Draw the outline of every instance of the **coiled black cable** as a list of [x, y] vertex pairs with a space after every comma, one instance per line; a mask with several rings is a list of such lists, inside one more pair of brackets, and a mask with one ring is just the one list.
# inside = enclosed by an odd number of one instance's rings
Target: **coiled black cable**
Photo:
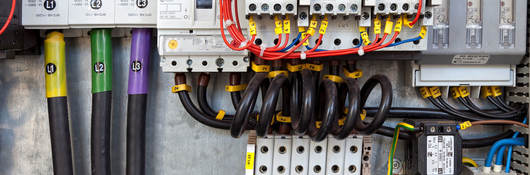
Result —
[[[197, 94], [197, 100], [199, 104], [201, 111], [212, 118], [214, 118], [219, 114], [213, 110], [210, 106], [207, 100], [207, 88], [209, 83], [210, 75], [207, 73], [201, 73], [198, 79]], [[229, 115], [225, 115], [222, 119], [222, 120], [229, 121], [233, 120], [233, 116]]]
[[[343, 139], [347, 137], [354, 130], [355, 126], [355, 120], [360, 117], [360, 111], [361, 113], [360, 104], [360, 91], [359, 86], [356, 79], [348, 78], [345, 81], [346, 88], [348, 92], [347, 94], [348, 96], [348, 100], [349, 104], [347, 109], [348, 109], [344, 123], [344, 124], [341, 128], [338, 123], [339, 122], [335, 122], [332, 126], [333, 126], [331, 132], [337, 139]], [[342, 95], [346, 97], [346, 94]]]
[[273, 78], [273, 79], [267, 91], [260, 111], [260, 115], [257, 123], [256, 130], [257, 136], [261, 136], [261, 137], [266, 135], [269, 127], [276, 113], [276, 107], [278, 100], [279, 95], [282, 88], [282, 87], [287, 86], [289, 82], [286, 76], [282, 74], [280, 74]]
[[378, 128], [382, 126], [382, 125], [386, 119], [386, 115], [391, 107], [393, 94], [392, 91], [392, 86], [389, 79], [383, 75], [374, 75], [364, 84], [361, 90], [361, 99], [360, 106], [364, 107], [369, 96], [371, 92], [375, 87], [378, 83], [381, 87], [381, 99], [378, 110], [374, 116], [372, 122], [366, 124], [362, 121], [360, 117], [355, 117], [355, 123], [357, 132], [358, 130], [362, 134], [371, 134], [375, 132]]
[[[295, 134], [299, 135], [303, 135], [307, 132], [308, 126], [312, 119], [314, 115], [315, 107], [316, 103], [315, 99], [317, 94], [313, 76], [313, 74], [310, 70], [304, 69], [301, 74], [301, 80], [303, 88], [299, 87], [293, 86], [292, 88], [294, 92], [291, 95], [291, 112], [292, 126]], [[301, 91], [297, 88], [302, 88], [302, 94], [300, 94], [301, 98], [295, 93]], [[294, 84], [301, 83], [298, 81], [293, 81]], [[297, 104], [301, 104], [301, 106], [297, 108]], [[295, 102], [300, 99], [300, 103]]]
[[323, 93], [321, 92], [320, 100], [325, 103], [324, 105], [319, 107], [320, 115], [322, 119], [319, 129], [316, 125], [317, 120], [315, 115], [309, 124], [308, 134], [313, 141], [321, 141], [326, 138], [328, 132], [331, 128], [332, 123], [337, 122], [337, 117], [339, 113], [338, 109], [339, 105], [338, 93], [336, 85], [334, 82], [328, 79], [323, 79], [321, 83], [321, 88], [320, 88]]
[[243, 94], [243, 96], [236, 111], [234, 118], [230, 127], [231, 136], [235, 138], [239, 138], [242, 134], [245, 128], [243, 127], [248, 124], [250, 114], [252, 113], [256, 102], [259, 89], [265, 81], [267, 77], [268, 73], [256, 73], [251, 79], [246, 89]]

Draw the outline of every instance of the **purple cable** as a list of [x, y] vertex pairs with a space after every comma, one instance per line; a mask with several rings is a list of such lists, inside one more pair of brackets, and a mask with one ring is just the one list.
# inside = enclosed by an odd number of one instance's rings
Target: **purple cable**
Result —
[[152, 29], [133, 29], [132, 33], [131, 52], [129, 74], [128, 89], [128, 94], [147, 94], [148, 90], [148, 69], [151, 44], [151, 37]]

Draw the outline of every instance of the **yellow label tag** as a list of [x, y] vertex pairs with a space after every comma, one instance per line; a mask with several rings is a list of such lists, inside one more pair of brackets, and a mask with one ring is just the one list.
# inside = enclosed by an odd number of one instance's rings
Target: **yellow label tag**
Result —
[[384, 32], [385, 34], [389, 34], [393, 32], [392, 31], [394, 24], [391, 20], [390, 18], [392, 17], [388, 17], [386, 21], [385, 26]]
[[327, 20], [323, 20], [321, 23], [319, 31], [320, 34], [324, 35], [326, 33], [327, 25], [328, 27], [328, 22]]
[[190, 86], [186, 84], [179, 84], [181, 85], [176, 85], [172, 87], [172, 92], [175, 93], [182, 91], [186, 91], [191, 92], [191, 86]]
[[289, 116], [283, 116], [281, 112], [279, 112], [276, 116], [276, 121], [284, 123], [291, 123], [291, 117]]
[[287, 68], [289, 71], [290, 72], [298, 72], [302, 70], [303, 66], [302, 64], [292, 65], [288, 63], [287, 64]]
[[451, 87], [451, 93], [454, 99], [460, 98], [461, 96], [460, 91], [459, 93], [458, 87]]
[[216, 117], [217, 120], [223, 120], [224, 117], [226, 113], [224, 110], [219, 110], [219, 111]]
[[239, 85], [226, 85], [225, 87], [225, 91], [230, 92], [237, 92], [245, 90], [247, 86], [247, 84], [241, 84]]
[[270, 66], [266, 65], [258, 65], [253, 62], [252, 61], [251, 68], [254, 72], [269, 72], [270, 70]]
[[287, 77], [288, 76], [288, 72], [286, 71], [278, 70], [280, 71], [273, 71], [269, 72], [268, 77], [270, 78], [274, 78], [279, 75], [282, 74]]
[[338, 124], [339, 126], [343, 126], [345, 122], [346, 118], [347, 117], [344, 117], [338, 120]]
[[291, 33], [291, 27], [290, 20], [288, 16], [287, 15], [283, 21], [283, 33], [287, 34]]
[[396, 21], [396, 23], [394, 27], [394, 32], [401, 32], [402, 28], [403, 20], [403, 16], [400, 16]]
[[316, 121], [315, 124], [316, 128], [320, 128], [321, 127], [321, 123], [323, 122], [319, 121]]
[[[306, 28], [304, 27], [298, 27], [298, 32], [301, 33], [305, 32], [306, 30]], [[303, 35], [302, 34], [302, 36], [303, 36]]]
[[168, 43], [168, 47], [171, 49], [176, 49], [178, 46], [178, 42], [175, 40], [170, 40]]
[[307, 69], [313, 71], [322, 71], [323, 67], [323, 64], [305, 64], [304, 67], [304, 69]]
[[459, 124], [460, 128], [460, 130], [464, 130], [472, 126], [471, 122], [470, 121], [466, 121], [464, 122]]
[[413, 25], [410, 25], [411, 21], [409, 21], [409, 19], [407, 15], [405, 14], [403, 19], [404, 25], [410, 28], [413, 28]]
[[364, 32], [368, 32], [367, 31], [366, 27], [359, 27], [359, 31], [360, 33]]
[[245, 167], [246, 170], [250, 170], [254, 169], [254, 161], [255, 153], [251, 152], [247, 152], [246, 156]]
[[361, 35], [364, 45], [368, 45], [372, 42], [370, 40], [367, 32], [363, 32], [362, 34], [361, 32]]
[[502, 89], [500, 87], [496, 86], [492, 86], [491, 88], [491, 92], [494, 97], [497, 97], [502, 95]]
[[379, 18], [379, 16], [378, 14], [374, 20], [374, 33], [377, 34], [381, 34], [381, 22]]
[[481, 86], [481, 97], [485, 99], [486, 98], [490, 96], [493, 96], [493, 93], [491, 92], [491, 88], [487, 86], [483, 86], [482, 88]]
[[279, 17], [277, 14], [274, 18], [275, 27], [275, 31], [276, 35], [278, 35], [282, 33], [283, 32], [282, 19], [281, 21]]
[[429, 87], [422, 87], [420, 88], [419, 88], [421, 96], [424, 98], [427, 98], [432, 97], [432, 96], [428, 88]]
[[420, 32], [419, 36], [423, 39], [425, 38], [427, 32], [427, 28], [424, 26], [422, 26]]
[[439, 88], [440, 87], [438, 87], [434, 86], [436, 87], [431, 87], [430, 86], [429, 91], [433, 98], [437, 98], [441, 96], [442, 96], [442, 94]]
[[250, 16], [248, 21], [249, 25], [249, 31], [250, 35], [256, 35], [257, 33], [256, 28], [256, 24], [253, 18], [253, 16]]
[[461, 97], [468, 97], [470, 94], [469, 88], [466, 86], [459, 86], [458, 88], [459, 94], [460, 92]]
[[346, 69], [343, 70], [343, 71], [346, 77], [357, 79], [362, 77], [363, 73], [362, 70], [355, 70], [354, 72], [350, 72]]
[[361, 120], [365, 120], [365, 119], [367, 115], [367, 111], [364, 109], [363, 108], [362, 113], [360, 113]]
[[313, 15], [311, 21], [310, 19], [310, 24], [309, 28], [311, 28], [316, 29], [316, 28], [318, 24], [317, 18], [316, 15]]
[[[309, 28], [306, 33], [311, 36], [313, 36], [315, 33], [315, 29], [313, 28]], [[309, 41], [308, 39], [307, 42]]]
[[325, 75], [324, 78], [327, 79], [328, 79], [336, 83], [343, 83], [344, 81], [342, 78], [342, 77], [334, 75]]

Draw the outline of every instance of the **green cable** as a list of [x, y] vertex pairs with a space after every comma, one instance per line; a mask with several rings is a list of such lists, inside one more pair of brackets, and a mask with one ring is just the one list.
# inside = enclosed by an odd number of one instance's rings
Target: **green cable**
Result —
[[392, 175], [393, 167], [393, 159], [399, 135], [400, 128], [402, 128], [406, 129], [410, 131], [414, 131], [414, 126], [411, 125], [403, 122], [399, 123], [398, 123], [395, 129], [394, 133], [393, 140], [389, 156], [389, 158], [388, 162], [389, 162], [388, 166], [387, 175]]

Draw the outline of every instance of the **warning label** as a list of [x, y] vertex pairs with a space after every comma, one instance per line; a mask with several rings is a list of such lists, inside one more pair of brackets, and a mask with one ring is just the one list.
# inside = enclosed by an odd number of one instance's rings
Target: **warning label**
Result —
[[455, 165], [454, 164], [455, 155], [454, 154], [454, 136], [427, 136], [427, 174], [429, 175], [450, 174], [454, 174]]
[[456, 55], [453, 57], [452, 64], [485, 64], [487, 63], [489, 59], [489, 55]]

